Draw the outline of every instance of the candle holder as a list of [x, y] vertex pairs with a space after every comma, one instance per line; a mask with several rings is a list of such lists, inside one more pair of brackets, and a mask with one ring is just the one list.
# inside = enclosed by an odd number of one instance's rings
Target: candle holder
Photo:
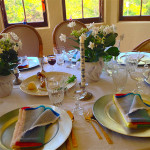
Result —
[[82, 89], [75, 92], [79, 94], [80, 94], [79, 100], [84, 100], [82, 101], [89, 100], [93, 97], [93, 94], [92, 93], [87, 91], [86, 88], [87, 85], [88, 87], [88, 83], [87, 82], [83, 88], [81, 85], [81, 83], [79, 83], [80, 89]]
[[23, 80], [19, 79], [19, 74], [20, 72], [18, 68], [15, 68], [14, 70], [15, 80], [13, 82], [14, 85], [19, 85], [23, 82], [21, 81]]
[[85, 53], [84, 42], [84, 38], [82, 35], [80, 38], [80, 63], [81, 77], [80, 89], [82, 90], [78, 91], [75, 91], [79, 93], [80, 93], [80, 97], [79, 100], [88, 100], [92, 98], [93, 97], [92, 93], [91, 93], [87, 91], [86, 92], [86, 88], [87, 84], [86, 86], [85, 71]]

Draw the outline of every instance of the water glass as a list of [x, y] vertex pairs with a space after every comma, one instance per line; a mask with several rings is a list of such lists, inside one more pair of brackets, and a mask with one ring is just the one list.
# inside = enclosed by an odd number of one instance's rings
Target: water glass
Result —
[[112, 59], [111, 61], [105, 61], [104, 64], [104, 68], [108, 75], [111, 76], [112, 76], [112, 71], [114, 70], [114, 66], [118, 63], [116, 61]]
[[135, 71], [138, 65], [138, 59], [134, 57], [131, 55], [127, 55], [125, 59], [126, 66], [127, 70], [129, 73]]
[[56, 61], [58, 65], [63, 65], [64, 63], [64, 56], [65, 48], [62, 46], [58, 47], [55, 47], [54, 46], [53, 51], [56, 56]]
[[46, 86], [48, 93], [51, 104], [54, 105], [58, 106], [62, 105], [62, 102], [64, 98], [64, 92], [65, 86], [66, 80], [65, 82], [65, 77], [61, 75], [54, 75], [56, 76], [51, 76], [46, 78]]
[[112, 71], [112, 78], [114, 83], [116, 87], [116, 93], [119, 93], [123, 91], [127, 82], [127, 76], [128, 78], [127, 70], [125, 66], [117, 65], [113, 68], [115, 69]]

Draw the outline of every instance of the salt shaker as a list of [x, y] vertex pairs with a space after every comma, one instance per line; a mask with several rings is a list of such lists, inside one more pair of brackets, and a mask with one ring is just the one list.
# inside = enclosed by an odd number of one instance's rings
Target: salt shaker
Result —
[[16, 78], [15, 79], [13, 83], [15, 85], [20, 85], [22, 81], [22, 80], [19, 79], [19, 74], [20, 72], [17, 66], [13, 71]]

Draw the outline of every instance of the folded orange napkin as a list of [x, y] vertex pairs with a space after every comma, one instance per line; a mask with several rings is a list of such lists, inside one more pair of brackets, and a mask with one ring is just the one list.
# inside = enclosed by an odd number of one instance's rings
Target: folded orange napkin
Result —
[[52, 108], [41, 105], [41, 106], [35, 108], [29, 107], [24, 107], [20, 109], [19, 108], [19, 113], [18, 120], [16, 124], [12, 139], [11, 144], [12, 149], [27, 148], [35, 148], [43, 145], [44, 144], [45, 134], [45, 129], [46, 125], [50, 125], [52, 123], [56, 122], [60, 115], [52, 109]]
[[149, 114], [150, 106], [144, 103], [142, 98], [140, 94], [128, 93], [126, 94], [115, 94], [113, 98], [114, 102], [122, 116], [125, 123], [127, 127], [131, 128], [135, 128], [144, 127], [150, 126], [150, 116]]

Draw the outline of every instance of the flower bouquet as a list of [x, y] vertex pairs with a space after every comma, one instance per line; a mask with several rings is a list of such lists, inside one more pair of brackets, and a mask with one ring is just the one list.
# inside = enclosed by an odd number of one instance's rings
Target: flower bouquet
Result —
[[[117, 47], [114, 46], [116, 42], [116, 38], [118, 35], [116, 32], [116, 28], [114, 25], [110, 26], [106, 25], [97, 26], [93, 23], [85, 28], [81, 28], [80, 30], [72, 30], [72, 32], [70, 33], [73, 37], [72, 38], [68, 37], [70, 39], [78, 43], [79, 44], [81, 35], [84, 39], [85, 55], [85, 61], [88, 62], [95, 62], [99, 61], [100, 56], [101, 57], [105, 60], [110, 60], [113, 56], [116, 57], [119, 55], [119, 51]], [[65, 34], [61, 33], [60, 37], [60, 40], [66, 42], [66, 38], [67, 38]], [[68, 27], [73, 28], [76, 26], [76, 23], [72, 21], [68, 25]], [[79, 47], [73, 46], [74, 48], [79, 49]]]
[[0, 34], [0, 97], [4, 97], [10, 95], [11, 92], [13, 87], [13, 83], [14, 75], [12, 74], [14, 67], [15, 69], [18, 65], [19, 60], [18, 57], [18, 51], [22, 46], [21, 39], [20, 41], [18, 37], [15, 33], [9, 32], [11, 33], [4, 33]]
[[4, 33], [0, 34], [0, 75], [2, 76], [6, 76], [11, 74], [12, 70], [18, 66], [19, 59], [18, 58], [18, 50], [21, 49], [22, 45], [21, 40], [20, 41], [18, 37], [15, 33], [11, 32], [8, 32], [10, 33]]

